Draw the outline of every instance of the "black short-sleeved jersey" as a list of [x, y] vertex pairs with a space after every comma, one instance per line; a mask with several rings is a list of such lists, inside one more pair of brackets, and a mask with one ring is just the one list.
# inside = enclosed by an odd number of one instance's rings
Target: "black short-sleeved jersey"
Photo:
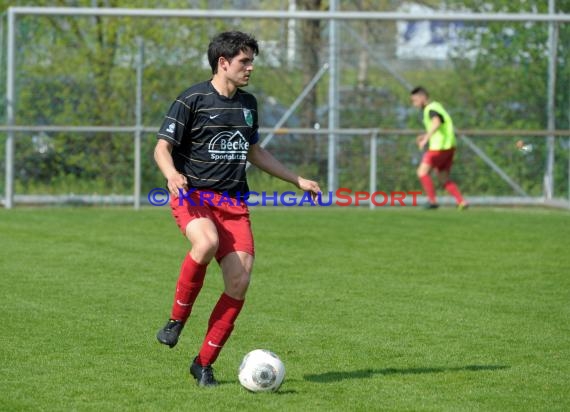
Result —
[[239, 89], [231, 99], [219, 94], [209, 80], [195, 85], [184, 91], [172, 104], [158, 133], [157, 138], [166, 140], [173, 145], [172, 156], [176, 169], [187, 177], [190, 188], [198, 188], [226, 192], [232, 196], [248, 193], [248, 189], [245, 170], [249, 146], [258, 142], [258, 122], [257, 101], [253, 95]]
[[430, 110], [429, 112], [429, 116], [432, 120], [435, 117], [439, 117], [440, 120], [442, 124], [445, 122], [445, 121], [442, 115], [436, 111], [434, 110]]

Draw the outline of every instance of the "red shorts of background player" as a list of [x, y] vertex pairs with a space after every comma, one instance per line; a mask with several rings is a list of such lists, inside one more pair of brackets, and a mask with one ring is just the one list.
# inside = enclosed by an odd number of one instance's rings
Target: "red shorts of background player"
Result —
[[218, 262], [229, 253], [240, 251], [254, 256], [254, 244], [248, 208], [244, 200], [239, 201], [216, 192], [205, 190], [196, 190], [186, 195], [193, 201], [184, 198], [172, 197], [170, 203], [172, 214], [178, 226], [184, 235], [186, 235], [186, 226], [193, 220], [199, 218], [208, 218], [215, 224], [218, 233], [219, 245], [215, 257]]
[[455, 147], [451, 149], [444, 150], [438, 151], [430, 150], [425, 153], [422, 159], [422, 162], [428, 164], [433, 168], [439, 171], [450, 171], [453, 161], [455, 151]]

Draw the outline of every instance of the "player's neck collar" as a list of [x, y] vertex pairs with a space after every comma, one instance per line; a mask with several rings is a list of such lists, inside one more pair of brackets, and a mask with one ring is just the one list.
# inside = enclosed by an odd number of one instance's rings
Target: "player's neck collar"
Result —
[[228, 91], [227, 96], [224, 92], [224, 87], [220, 87], [220, 85], [216, 86], [214, 79], [214, 78], [210, 79], [209, 83], [212, 88], [220, 97], [231, 100], [232, 99], [236, 96], [238, 89], [237, 87], [235, 88], [231, 94], [230, 96]]

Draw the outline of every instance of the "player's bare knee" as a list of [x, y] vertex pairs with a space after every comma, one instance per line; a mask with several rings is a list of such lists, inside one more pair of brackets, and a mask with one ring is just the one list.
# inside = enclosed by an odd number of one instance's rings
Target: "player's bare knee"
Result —
[[191, 254], [194, 260], [200, 263], [204, 264], [210, 262], [214, 257], [218, 249], [219, 244], [219, 240], [217, 236], [205, 236], [201, 237], [198, 237], [190, 240], [192, 244]]
[[194, 255], [198, 258], [197, 260], [204, 262], [208, 262], [212, 260], [216, 253], [218, 248], [218, 242], [201, 242], [197, 244], [193, 244], [192, 249]]
[[429, 174], [431, 172], [432, 168], [428, 163], [422, 162], [421, 162], [417, 169], [417, 176], [420, 178], [424, 176]]
[[211, 255], [212, 258], [217, 251], [219, 246], [219, 238], [216, 230], [208, 227], [192, 226], [189, 224], [186, 230], [186, 237], [192, 245], [192, 249], [197, 253], [204, 255]]
[[233, 297], [237, 299], [242, 299], [244, 298], [250, 283], [250, 274], [244, 270], [243, 272], [227, 277], [226, 282], [226, 293]]

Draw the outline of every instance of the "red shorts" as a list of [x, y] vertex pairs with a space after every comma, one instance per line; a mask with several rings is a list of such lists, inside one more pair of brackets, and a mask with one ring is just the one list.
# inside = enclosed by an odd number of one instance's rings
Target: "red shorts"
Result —
[[254, 256], [254, 244], [248, 208], [244, 200], [238, 200], [210, 190], [197, 190], [190, 192], [190, 188], [188, 195], [189, 199], [176, 197], [171, 197], [170, 204], [172, 214], [178, 226], [184, 235], [186, 235], [186, 227], [193, 220], [199, 218], [208, 218], [215, 224], [218, 234], [219, 245], [215, 257], [218, 262], [227, 254], [238, 251], [242, 251]]
[[433, 168], [439, 171], [450, 171], [452, 166], [455, 148], [444, 150], [429, 150], [423, 155], [422, 162], [428, 164]]

